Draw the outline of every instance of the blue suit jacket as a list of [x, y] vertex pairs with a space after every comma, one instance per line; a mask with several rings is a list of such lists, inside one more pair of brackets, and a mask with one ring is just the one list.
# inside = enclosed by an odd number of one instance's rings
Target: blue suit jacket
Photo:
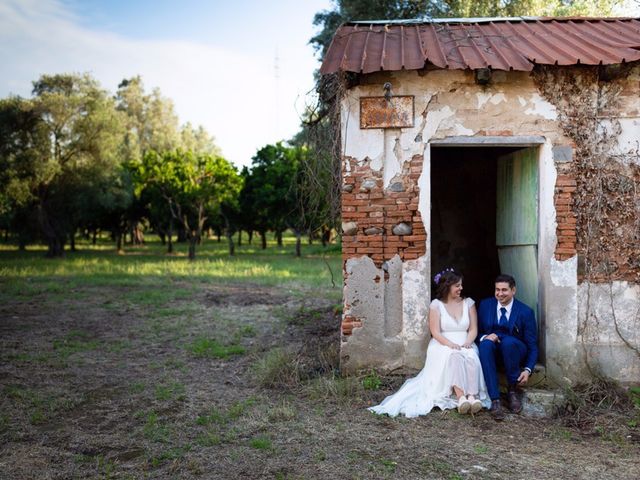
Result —
[[[522, 341], [527, 346], [527, 354], [524, 366], [533, 371], [538, 355], [537, 330], [535, 316], [533, 310], [525, 304], [514, 298], [512, 309], [509, 318], [509, 334], [514, 337]], [[497, 298], [488, 298], [481, 301], [478, 310], [478, 341], [483, 335], [487, 335], [493, 333], [499, 333], [494, 329], [497, 325]]]

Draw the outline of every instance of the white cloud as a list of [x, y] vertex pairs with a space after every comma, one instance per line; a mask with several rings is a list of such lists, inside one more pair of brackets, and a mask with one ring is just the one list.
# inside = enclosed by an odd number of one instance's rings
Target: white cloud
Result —
[[312, 74], [315, 64], [310, 47], [292, 45], [279, 48], [280, 66], [279, 84], [277, 88], [274, 76], [274, 58], [268, 58], [219, 46], [179, 40], [156, 41], [133, 39], [107, 32], [90, 30], [82, 26], [77, 18], [56, 0], [0, 0], [0, 60], [4, 71], [0, 79], [0, 97], [12, 93], [26, 96], [30, 95], [31, 83], [44, 73], [89, 72], [109, 91], [114, 92], [122, 79], [140, 74], [148, 91], [157, 87], [174, 102], [181, 121], [201, 124], [216, 138], [226, 157], [238, 165], [249, 164], [251, 156], [262, 146], [292, 136], [298, 129], [299, 120], [293, 104], [313, 86]]

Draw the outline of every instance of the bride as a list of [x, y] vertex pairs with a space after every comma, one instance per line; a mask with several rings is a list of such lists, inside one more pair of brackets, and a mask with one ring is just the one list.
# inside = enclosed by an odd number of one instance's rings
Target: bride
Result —
[[383, 403], [368, 409], [376, 413], [394, 416], [403, 413], [407, 418], [428, 414], [435, 406], [443, 410], [456, 408], [462, 414], [479, 412], [483, 406], [489, 408], [490, 404], [479, 360], [477, 347], [474, 343], [477, 332], [477, 316], [473, 299], [461, 297], [463, 276], [451, 269], [447, 269], [435, 276], [436, 298], [431, 303], [429, 313], [429, 326], [431, 337], [427, 351], [425, 366], [417, 376], [406, 381], [398, 392], [384, 399]]

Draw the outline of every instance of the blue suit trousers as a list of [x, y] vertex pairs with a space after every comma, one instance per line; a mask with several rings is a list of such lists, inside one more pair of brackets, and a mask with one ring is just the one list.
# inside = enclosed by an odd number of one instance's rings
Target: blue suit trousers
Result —
[[509, 385], [516, 384], [521, 371], [521, 367], [527, 355], [527, 347], [522, 341], [515, 337], [508, 335], [500, 335], [500, 342], [495, 342], [485, 339], [480, 342], [479, 347], [479, 355], [483, 369], [483, 373], [489, 396], [493, 401], [500, 398], [498, 374], [498, 367], [503, 365]]

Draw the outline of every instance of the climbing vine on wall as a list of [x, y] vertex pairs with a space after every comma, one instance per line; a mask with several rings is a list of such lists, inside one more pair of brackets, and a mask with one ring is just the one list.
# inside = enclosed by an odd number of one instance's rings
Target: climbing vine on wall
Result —
[[[571, 68], [539, 67], [534, 71], [533, 78], [543, 97], [556, 107], [564, 134], [574, 142], [574, 154], [572, 162], [558, 165], [559, 173], [568, 174], [576, 180], [576, 188], [572, 200], [572, 208], [577, 218], [576, 231], [580, 281], [588, 282], [586, 309], [579, 331], [584, 347], [587, 336], [597, 340], [600, 331], [598, 316], [591, 308], [591, 284], [608, 282], [611, 314], [615, 331], [622, 343], [640, 357], [640, 348], [629, 334], [623, 333], [616, 314], [612, 282], [618, 279], [640, 284], [640, 196], [638, 190], [640, 183], [640, 144], [621, 152], [619, 140], [623, 130], [620, 118], [624, 114], [622, 102], [625, 84], [633, 73], [640, 74], [640, 64], [613, 67], [575, 67]], [[586, 367], [593, 373], [587, 354]]]
[[[315, 102], [307, 106], [303, 123], [303, 128], [299, 139], [308, 145], [311, 150], [302, 166], [304, 172], [311, 186], [311, 194], [310, 213], [319, 217], [332, 228], [337, 228], [339, 223], [341, 205], [342, 173], [342, 147], [340, 107], [340, 103], [346, 91], [354, 83], [354, 74], [337, 73], [318, 76], [315, 88], [317, 95]], [[321, 207], [326, 209], [321, 211]]]
[[638, 190], [640, 183], [640, 165], [639, 146], [621, 152], [618, 146], [622, 128], [619, 118], [622, 113], [621, 96], [626, 80], [633, 69], [640, 70], [640, 66], [625, 65], [615, 70], [615, 78], [611, 78], [611, 70], [606, 71], [606, 81], [602, 67], [576, 67], [572, 68], [538, 67], [534, 72], [534, 79], [543, 97], [557, 108], [560, 123], [566, 136], [574, 141], [574, 157], [572, 162], [562, 166], [575, 178], [577, 187], [574, 193], [572, 206], [577, 218], [576, 230], [581, 280], [597, 283], [625, 280], [640, 284], [640, 198]]

